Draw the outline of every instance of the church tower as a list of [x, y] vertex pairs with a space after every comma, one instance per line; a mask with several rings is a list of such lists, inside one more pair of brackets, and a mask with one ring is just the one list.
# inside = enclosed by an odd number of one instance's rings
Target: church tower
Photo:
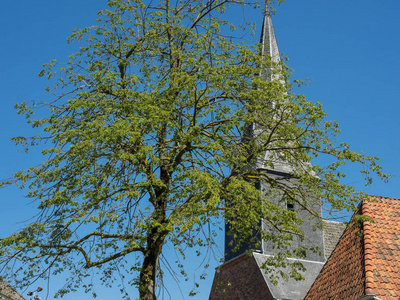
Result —
[[[256, 186], [263, 192], [264, 200], [274, 203], [284, 209], [288, 209], [296, 212], [298, 217], [303, 221], [299, 226], [305, 237], [301, 239], [295, 235], [288, 250], [292, 251], [299, 248], [310, 249], [319, 249], [323, 254], [307, 250], [305, 259], [287, 258], [288, 263], [301, 262], [307, 270], [302, 274], [305, 280], [297, 281], [293, 279], [286, 280], [279, 278], [277, 284], [273, 284], [270, 278], [270, 274], [266, 274], [262, 266], [264, 264], [281, 250], [277, 249], [272, 241], [261, 240], [261, 249], [256, 249], [251, 245], [244, 245], [241, 249], [234, 251], [234, 246], [229, 235], [225, 235], [225, 264], [217, 268], [211, 293], [210, 299], [299, 299], [303, 299], [314, 280], [319, 273], [326, 260], [324, 250], [323, 230], [318, 225], [319, 220], [313, 218], [309, 212], [296, 203], [285, 201], [281, 192], [273, 190], [268, 184], [263, 183]], [[255, 164], [256, 169], [265, 172], [282, 185], [295, 188], [299, 186], [297, 179], [293, 176], [294, 166], [275, 154], [265, 153], [264, 157], [260, 157]], [[281, 60], [269, 10], [267, 4], [265, 10], [260, 40], [262, 48], [261, 55], [271, 57], [273, 63], [278, 64]], [[269, 67], [260, 71], [259, 76], [267, 81], [276, 80], [284, 81]], [[313, 211], [321, 214], [321, 206], [319, 199], [312, 199], [312, 195], [308, 195]], [[263, 232], [272, 232], [276, 230], [260, 219], [260, 227]], [[263, 130], [258, 124], [251, 124], [251, 135], [257, 135], [259, 130]], [[254, 251], [251, 256], [245, 255], [246, 251]], [[282, 269], [283, 273], [290, 269]], [[256, 237], [261, 239], [261, 234]]]

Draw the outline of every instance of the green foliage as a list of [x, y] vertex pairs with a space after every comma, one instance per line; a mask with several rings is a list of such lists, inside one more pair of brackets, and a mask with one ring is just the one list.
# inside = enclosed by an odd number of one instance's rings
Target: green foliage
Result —
[[[318, 217], [308, 202], [310, 193], [336, 210], [353, 210], [364, 195], [341, 183], [339, 167], [347, 162], [361, 163], [367, 183], [371, 183], [370, 171], [387, 180], [375, 158], [352, 152], [346, 144], [337, 144], [338, 124], [324, 120], [325, 114], [320, 104], [307, 101], [304, 96], [292, 93], [290, 85], [277, 80], [267, 82], [256, 76], [260, 68], [270, 66], [286, 77], [287, 69], [284, 65], [275, 66], [270, 57], [260, 57], [258, 45], [248, 46], [234, 36], [234, 28], [225, 18], [232, 7], [247, 4], [241, 1], [170, 1], [110, 0], [108, 9], [99, 12], [98, 25], [74, 31], [68, 41], [78, 41], [82, 47], [63, 66], [52, 60], [39, 75], [59, 80], [50, 90], [56, 97], [54, 102], [44, 104], [52, 109], [48, 117], [38, 120], [32, 119], [33, 109], [25, 104], [18, 104], [18, 112], [25, 115], [33, 127], [42, 127], [46, 137], [18, 137], [13, 140], [27, 148], [41, 141], [51, 142], [52, 146], [42, 151], [47, 160], [41, 165], [16, 174], [15, 179], [19, 187], [29, 186], [28, 197], [38, 202], [39, 218], [29, 226], [0, 242], [3, 271], [18, 275], [22, 286], [37, 277], [45, 278], [65, 271], [71, 274], [69, 284], [57, 294], [62, 295], [82, 286], [89, 292], [93, 286], [82, 283], [92, 267], [101, 270], [103, 284], [112, 284], [116, 270], [130, 274], [129, 283], [138, 287], [142, 299], [152, 299], [156, 282], [162, 245], [169, 243], [184, 256], [186, 247], [196, 248], [213, 247], [216, 232], [225, 215], [239, 244], [250, 237], [261, 219], [272, 224], [279, 234], [263, 233], [263, 238], [272, 240], [285, 249], [294, 234], [302, 236], [297, 226], [300, 222], [295, 213], [261, 200], [261, 191], [255, 187], [256, 183], [267, 183]], [[280, 155], [293, 166], [293, 174], [299, 184], [289, 189], [267, 173], [252, 167], [266, 151], [272, 155]], [[310, 160], [321, 155], [332, 156], [332, 163], [326, 166], [310, 165]], [[256, 124], [261, 130], [251, 137], [242, 138], [249, 124]], [[282, 265], [284, 256], [294, 254], [285, 252], [277, 261]], [[23, 266], [13, 264], [14, 260], [23, 261]], [[273, 160], [263, 163], [273, 167]], [[292, 271], [291, 276], [298, 278], [298, 273]]]

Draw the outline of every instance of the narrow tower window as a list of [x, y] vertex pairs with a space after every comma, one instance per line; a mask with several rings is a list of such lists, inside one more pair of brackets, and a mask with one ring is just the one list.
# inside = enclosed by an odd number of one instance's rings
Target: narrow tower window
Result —
[[292, 199], [288, 199], [287, 202], [287, 209], [291, 211], [294, 211], [294, 203]]

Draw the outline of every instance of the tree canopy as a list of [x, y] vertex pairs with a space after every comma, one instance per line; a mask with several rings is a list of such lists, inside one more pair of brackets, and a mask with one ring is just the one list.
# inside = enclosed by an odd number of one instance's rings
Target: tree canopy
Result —
[[[340, 130], [335, 122], [328, 121], [320, 104], [307, 101], [303, 95], [295, 94], [289, 81], [288, 68], [260, 55], [259, 44], [250, 45], [240, 38], [243, 31], [229, 22], [229, 11], [236, 6], [257, 6], [265, 3], [249, 3], [239, 0], [184, 1], [108, 0], [109, 8], [99, 12], [98, 25], [74, 31], [69, 40], [82, 46], [64, 65], [52, 60], [39, 75], [58, 82], [47, 90], [54, 96], [54, 102], [18, 103], [18, 113], [26, 115], [32, 126], [42, 128], [42, 134], [32, 137], [18, 137], [14, 140], [26, 148], [45, 142], [52, 145], [42, 151], [46, 159], [45, 163], [15, 174], [14, 180], [1, 182], [3, 186], [14, 184], [28, 189], [27, 197], [37, 201], [38, 218], [24, 229], [0, 241], [2, 272], [14, 276], [20, 285], [28, 285], [31, 280], [68, 272], [69, 284], [57, 293], [61, 295], [82, 286], [89, 292], [93, 286], [85, 280], [93, 268], [102, 272], [103, 283], [108, 284], [118, 270], [128, 276], [128, 284], [138, 287], [141, 299], [156, 299], [157, 276], [163, 275], [159, 262], [163, 247], [167, 242], [183, 255], [186, 247], [200, 249], [214, 246], [214, 237], [224, 217], [235, 232], [240, 232], [236, 245], [249, 239], [261, 219], [272, 224], [279, 231], [275, 236], [262, 232], [263, 238], [285, 245], [293, 234], [301, 235], [298, 229], [299, 220], [294, 212], [261, 201], [262, 195], [255, 183], [266, 182], [320, 218], [307, 203], [306, 194], [312, 193], [325, 205], [337, 210], [353, 210], [364, 195], [352, 187], [342, 184], [340, 166], [348, 162], [359, 163], [368, 185], [372, 180], [371, 172], [385, 180], [389, 177], [382, 172], [376, 158], [350, 151], [348, 144], [336, 142]], [[298, 179], [298, 187], [289, 187], [253, 166], [266, 152], [280, 156], [294, 167], [292, 176]], [[255, 74], [267, 66], [287, 80], [266, 81]], [[323, 166], [308, 163], [320, 155], [331, 157], [331, 163]], [[50, 114], [36, 120], [33, 112], [39, 107], [50, 107]], [[251, 135], [244, 134], [251, 123], [262, 129]], [[273, 160], [263, 162], [273, 167]], [[246, 25], [245, 32], [252, 29]]]

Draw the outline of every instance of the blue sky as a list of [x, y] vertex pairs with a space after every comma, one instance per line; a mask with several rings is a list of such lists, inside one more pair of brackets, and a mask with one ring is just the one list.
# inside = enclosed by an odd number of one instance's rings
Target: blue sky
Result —
[[[367, 0], [287, 0], [277, 11], [273, 21], [280, 51], [289, 57], [288, 65], [295, 70], [294, 78], [303, 79], [307, 77], [313, 80], [308, 85], [300, 90], [309, 100], [321, 102], [330, 119], [338, 121], [343, 133], [340, 139], [349, 143], [355, 150], [379, 157], [385, 171], [396, 176], [387, 184], [376, 182], [370, 187], [364, 187], [363, 183], [352, 167], [347, 168], [349, 176], [345, 181], [370, 194], [400, 198], [400, 140], [397, 135], [400, 128], [399, 110], [400, 106], [400, 44], [398, 32], [400, 28], [400, 0], [379, 1]], [[105, 6], [107, 0], [73, 0], [65, 1], [43, 0], [7, 1], [0, 13], [0, 35], [1, 39], [0, 58], [1, 105], [0, 116], [0, 179], [10, 178], [14, 172], [42, 162], [42, 158], [34, 151], [27, 155], [23, 153], [10, 141], [10, 137], [32, 133], [29, 127], [13, 108], [15, 102], [46, 97], [44, 92], [47, 82], [37, 76], [43, 64], [54, 58], [63, 61], [76, 50], [76, 46], [67, 44], [66, 40], [73, 28], [93, 25], [96, 18], [96, 12]], [[35, 214], [34, 206], [24, 199], [20, 191], [12, 187], [0, 190], [0, 237], [7, 236], [22, 226], [20, 222], [28, 219]], [[172, 299], [189, 298], [185, 293], [194, 283], [182, 284], [183, 298], [173, 282], [167, 282]], [[201, 286], [201, 293], [193, 299], [207, 299], [212, 282], [214, 263], [208, 273], [209, 277]], [[117, 290], [101, 289], [97, 299], [116, 299]], [[261, 26], [262, 12], [245, 16]], [[64, 299], [89, 299], [82, 293], [69, 296]], [[62, 280], [58, 278], [50, 283], [51, 290], [62, 284]], [[223, 239], [219, 240], [223, 248]], [[133, 299], [136, 293], [132, 290]]]

